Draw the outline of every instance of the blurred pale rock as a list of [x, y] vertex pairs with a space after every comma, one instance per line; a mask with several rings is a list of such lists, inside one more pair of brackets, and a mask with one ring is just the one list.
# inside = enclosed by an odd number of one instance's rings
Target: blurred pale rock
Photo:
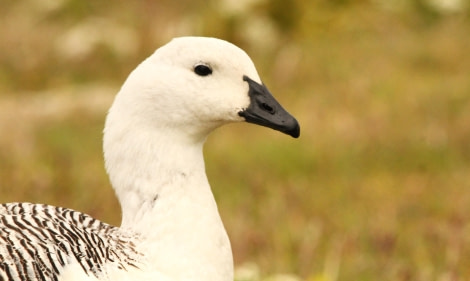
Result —
[[235, 269], [234, 276], [235, 281], [256, 281], [260, 280], [260, 274], [258, 266], [254, 263], [249, 262], [243, 264]]
[[278, 43], [281, 37], [273, 22], [269, 18], [265, 16], [252, 15], [252, 16], [246, 18], [241, 29], [245, 31], [243, 35], [245, 40], [250, 43], [251, 46], [261, 52], [263, 51], [270, 50]]
[[248, 10], [254, 6], [255, 5], [261, 2], [264, 2], [264, 0], [224, 0], [218, 2], [220, 12], [230, 16], [237, 15], [248, 12]]
[[138, 48], [138, 43], [137, 34], [132, 29], [106, 19], [96, 18], [91, 18], [67, 30], [60, 36], [56, 42], [56, 48], [59, 54], [66, 59], [78, 60], [87, 56], [100, 45], [104, 45], [108, 47], [118, 55], [123, 57], [135, 54]]
[[437, 10], [444, 13], [452, 13], [462, 11], [465, 7], [465, 5], [464, 0], [428, 0], [427, 2], [433, 7]]

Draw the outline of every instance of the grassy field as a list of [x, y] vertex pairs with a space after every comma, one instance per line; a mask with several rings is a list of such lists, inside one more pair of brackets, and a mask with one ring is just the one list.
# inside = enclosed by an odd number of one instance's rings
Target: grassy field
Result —
[[10, 1], [1, 9], [0, 42], [0, 202], [26, 201], [53, 204], [80, 210], [112, 224], [120, 224], [120, 210], [104, 170], [101, 149], [102, 128], [107, 108], [129, 72], [156, 48], [174, 36], [189, 35], [215, 36], [230, 40], [247, 50], [271, 91], [301, 123], [301, 138], [296, 140], [267, 129], [245, 124], [229, 125], [214, 132], [205, 146], [207, 173], [232, 242], [239, 279], [248, 281], [257, 279], [326, 281], [351, 280], [469, 280], [470, 274], [470, 17], [468, 1], [344, 1], [240, 1], [235, 4], [230, 1], [137, 1], [133, 4], [104, 1], [55, 0], [43, 1]]

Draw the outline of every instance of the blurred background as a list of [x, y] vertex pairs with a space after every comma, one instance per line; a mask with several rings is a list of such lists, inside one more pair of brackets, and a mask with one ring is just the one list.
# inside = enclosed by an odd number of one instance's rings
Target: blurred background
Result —
[[158, 47], [177, 36], [196, 35], [217, 37], [231, 41], [246, 50], [256, 64], [261, 77], [276, 97], [301, 122], [301, 137], [297, 140], [268, 129], [244, 124], [228, 125], [214, 132], [205, 146], [207, 172], [233, 246], [238, 280], [298, 280], [321, 281], [352, 280], [469, 280], [470, 273], [470, 1], [466, 0], [279, 0], [163, 1], [2, 0], [0, 17], [0, 202], [25, 201], [57, 205], [77, 209], [114, 225], [120, 224], [120, 211], [103, 166], [101, 143], [104, 118], [115, 94], [131, 70]]

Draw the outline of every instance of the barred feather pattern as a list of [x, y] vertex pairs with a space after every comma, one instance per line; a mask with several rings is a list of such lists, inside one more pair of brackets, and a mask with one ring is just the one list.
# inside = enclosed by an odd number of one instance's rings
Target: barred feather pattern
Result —
[[39, 204], [23, 203], [0, 204], [0, 280], [19, 281], [33, 280], [52, 281], [57, 281], [63, 268], [73, 263], [78, 263], [85, 273], [90, 276], [106, 279], [106, 268], [114, 268], [125, 270], [131, 268], [139, 268], [138, 260], [141, 255], [135, 249], [134, 241], [137, 237], [129, 235], [124, 235], [119, 228], [101, 222], [85, 214], [70, 209]]

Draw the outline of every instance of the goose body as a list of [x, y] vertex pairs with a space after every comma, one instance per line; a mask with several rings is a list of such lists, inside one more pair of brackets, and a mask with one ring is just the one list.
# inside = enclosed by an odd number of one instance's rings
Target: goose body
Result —
[[120, 227], [111, 226], [79, 212], [59, 207], [27, 203], [11, 203], [0, 205], [0, 280], [86, 280], [233, 281], [233, 263], [230, 242], [220, 217], [206, 176], [202, 149], [205, 139], [212, 130], [226, 123], [246, 121], [275, 129], [295, 137], [299, 136], [299, 126], [296, 120], [279, 105], [262, 83], [252, 62], [246, 53], [234, 45], [219, 39], [199, 37], [182, 37], [173, 40], [159, 49], [142, 63], [131, 73], [114, 100], [106, 119], [103, 144], [105, 166], [122, 208], [122, 222]]

